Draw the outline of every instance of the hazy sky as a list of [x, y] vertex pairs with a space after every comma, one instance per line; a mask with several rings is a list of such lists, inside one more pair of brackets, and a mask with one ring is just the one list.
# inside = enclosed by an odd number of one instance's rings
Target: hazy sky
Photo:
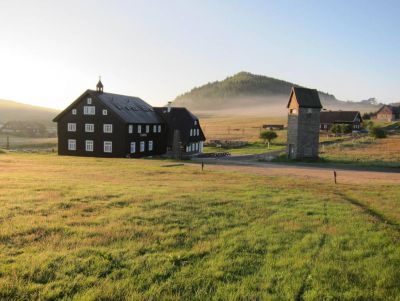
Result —
[[271, 76], [332, 93], [339, 99], [359, 100], [374, 97], [381, 101], [400, 101], [399, 91], [400, 83], [400, 0], [388, 1], [349, 0], [323, 1], [212, 0], [107, 1], [75, 0], [62, 1], [52, 0], [0, 0], [0, 98], [51, 107], [62, 108], [75, 99], [86, 89], [94, 87], [101, 74], [106, 91], [137, 96], [154, 105], [164, 104], [179, 94], [210, 81], [220, 80], [241, 70]]

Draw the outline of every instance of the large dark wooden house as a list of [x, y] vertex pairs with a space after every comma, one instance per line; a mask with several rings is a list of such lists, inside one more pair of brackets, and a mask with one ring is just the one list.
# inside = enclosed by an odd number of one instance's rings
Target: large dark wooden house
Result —
[[352, 130], [357, 131], [361, 129], [362, 118], [359, 111], [322, 111], [320, 114], [320, 129], [328, 131], [335, 124], [348, 124], [352, 126]]
[[[95, 90], [87, 90], [52, 121], [57, 122], [58, 136], [58, 154], [65, 155], [109, 157], [139, 157], [163, 155], [172, 147], [174, 131], [179, 131], [181, 139], [176, 142], [182, 149], [181, 156], [194, 155], [201, 152], [202, 148], [200, 146], [205, 139], [200, 127], [199, 120], [192, 114], [184, 108], [154, 108], [140, 98], [103, 92], [103, 84], [99, 81]], [[174, 114], [178, 111], [185, 111], [185, 114]], [[185, 136], [187, 131], [189, 138]]]

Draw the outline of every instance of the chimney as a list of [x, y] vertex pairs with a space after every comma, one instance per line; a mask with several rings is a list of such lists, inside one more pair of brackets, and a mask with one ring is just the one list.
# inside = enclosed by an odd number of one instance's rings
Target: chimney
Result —
[[171, 109], [172, 102], [170, 101], [169, 100], [167, 108], [167, 112], [170, 113]]

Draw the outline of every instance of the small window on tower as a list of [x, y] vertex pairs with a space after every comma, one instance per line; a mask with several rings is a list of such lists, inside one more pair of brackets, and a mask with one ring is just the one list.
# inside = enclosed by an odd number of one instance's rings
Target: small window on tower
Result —
[[297, 114], [297, 109], [290, 109], [290, 114]]

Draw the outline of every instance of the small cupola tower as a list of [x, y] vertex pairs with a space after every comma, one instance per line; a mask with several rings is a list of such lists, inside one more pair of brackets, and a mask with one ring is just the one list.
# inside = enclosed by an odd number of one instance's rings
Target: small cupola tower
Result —
[[99, 80], [96, 86], [96, 91], [102, 93], [103, 91], [103, 85], [101, 81], [101, 76], [99, 76]]

